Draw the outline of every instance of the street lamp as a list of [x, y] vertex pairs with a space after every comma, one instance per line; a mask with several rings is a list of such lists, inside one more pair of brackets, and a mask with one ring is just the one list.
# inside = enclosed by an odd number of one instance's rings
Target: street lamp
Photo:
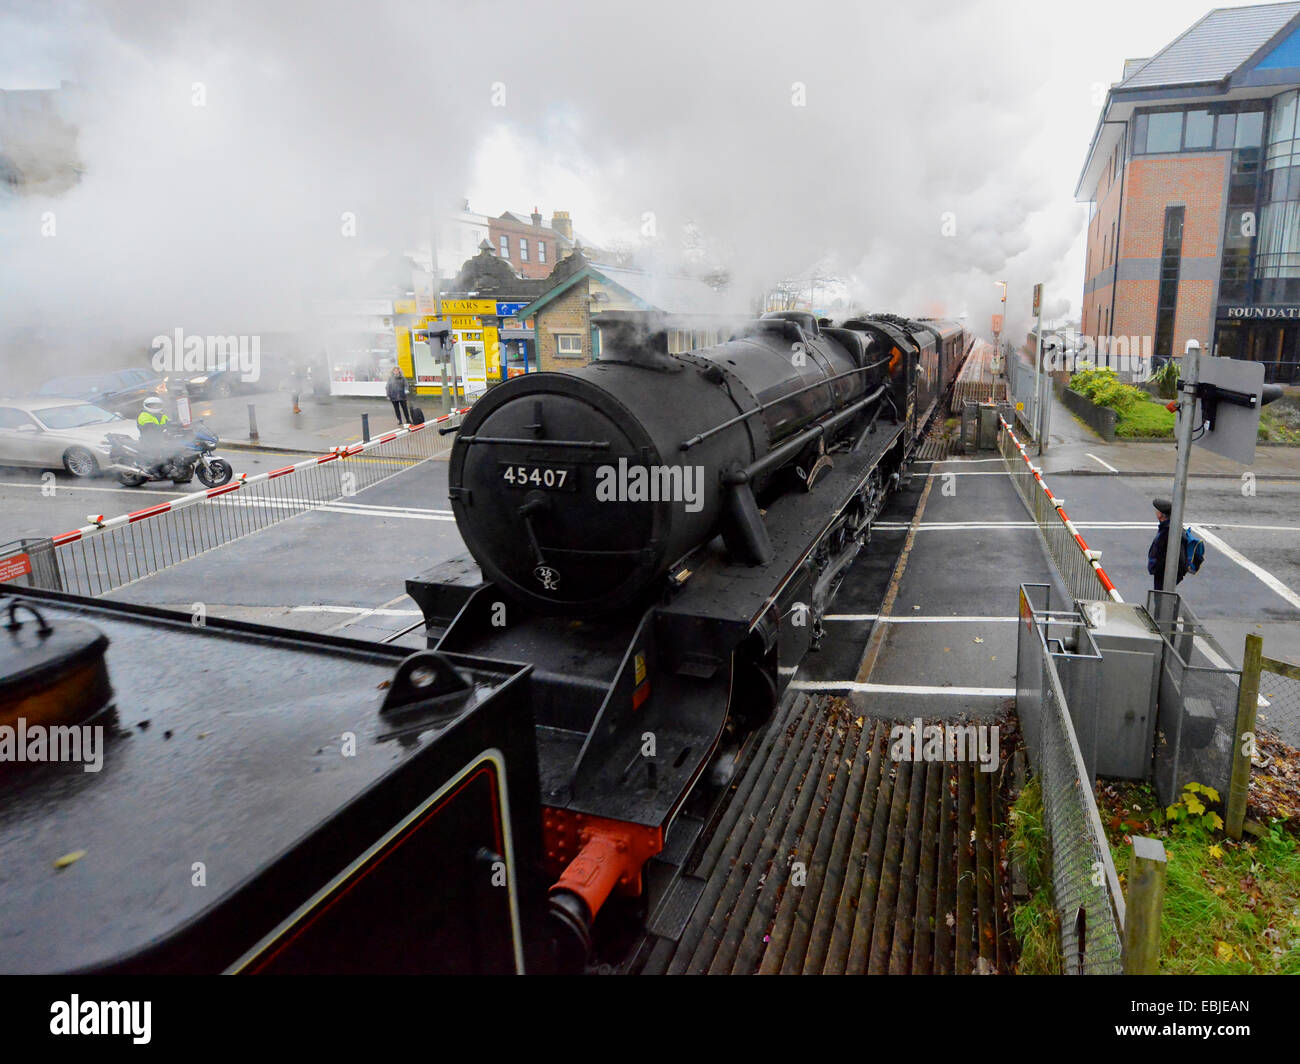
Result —
[[[997, 279], [994, 283], [1002, 288], [1001, 309], [1000, 322], [1005, 328], [1005, 318], [1007, 291], [1007, 282]], [[995, 333], [995, 342], [996, 354], [1000, 357], [1002, 353], [1000, 343], [1000, 330]]]

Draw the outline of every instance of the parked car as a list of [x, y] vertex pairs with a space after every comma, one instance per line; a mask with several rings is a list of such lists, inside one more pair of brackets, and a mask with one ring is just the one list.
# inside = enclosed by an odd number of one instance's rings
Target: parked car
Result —
[[72, 400], [30, 399], [0, 400], [0, 464], [50, 469], [62, 468], [77, 477], [89, 477], [112, 465], [106, 433], [111, 430], [138, 438], [138, 430], [134, 423], [98, 405]]
[[42, 384], [35, 392], [35, 397], [74, 399], [86, 401], [113, 411], [124, 411], [129, 408], [133, 414], [139, 410], [140, 404], [145, 398], [166, 393], [166, 385], [163, 378], [148, 368], [131, 368], [120, 370], [55, 378]]
[[258, 386], [253, 383], [242, 381], [239, 369], [232, 368], [227, 370], [222, 369], [190, 375], [184, 374], [171, 374], [165, 379], [168, 392], [175, 397], [185, 395], [195, 399], [222, 399], [234, 394], [239, 394], [256, 390]]

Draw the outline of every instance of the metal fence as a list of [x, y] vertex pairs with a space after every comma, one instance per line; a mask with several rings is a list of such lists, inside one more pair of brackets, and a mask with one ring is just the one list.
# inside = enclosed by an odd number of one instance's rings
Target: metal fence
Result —
[[0, 582], [19, 587], [33, 587], [51, 590], [63, 590], [55, 548], [50, 538], [23, 538], [0, 546]]
[[1007, 356], [1006, 372], [1008, 399], [1015, 413], [1015, 419], [1029, 440], [1034, 438], [1034, 428], [1037, 422], [1038, 390], [1038, 377], [1033, 367], [1025, 364], [1016, 355], [1014, 351]]
[[1238, 696], [1241, 674], [1177, 592], [1148, 591], [1147, 611], [1159, 630], [1165, 644], [1161, 672], [1154, 757], [1154, 782], [1160, 802], [1166, 806], [1178, 801], [1184, 786], [1191, 781], [1212, 787], [1227, 796], [1231, 779]]
[[1066, 587], [1077, 600], [1107, 599], [1121, 603], [1122, 598], [1100, 563], [1100, 552], [1091, 550], [1043, 479], [1041, 473], [1031, 462], [1027, 452], [1003, 416], [999, 416], [998, 446], [1011, 480], [1039, 530], [1046, 548]]
[[53, 537], [58, 584], [40, 584], [87, 596], [103, 595], [210, 550], [358, 492], [423, 461], [447, 454], [453, 438], [449, 433], [459, 425], [464, 408], [422, 425], [396, 430], [370, 440], [262, 474], [238, 477], [230, 483], [116, 517], [96, 516], [88, 526]]
[[1295, 664], [1266, 656], [1262, 658], [1259, 692], [1259, 711], [1261, 723], [1272, 731], [1276, 730], [1271, 723], [1281, 719], [1300, 719], [1300, 667]]
[[1124, 901], [1093, 792], [1093, 777], [1083, 755], [1069, 712], [1066, 687], [1088, 682], [1101, 660], [1088, 634], [1087, 623], [1076, 607], [1054, 610], [1050, 585], [1025, 584], [1020, 586], [1016, 690], [1017, 713], [1032, 769], [1040, 782], [1051, 859], [1052, 901], [1060, 917], [1060, 941], [1066, 974], [1122, 974]]

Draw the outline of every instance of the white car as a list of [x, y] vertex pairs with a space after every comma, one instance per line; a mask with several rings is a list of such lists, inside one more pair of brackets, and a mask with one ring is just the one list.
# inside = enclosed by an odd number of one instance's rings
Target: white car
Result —
[[134, 423], [98, 406], [83, 401], [46, 398], [47, 399], [0, 399], [0, 465], [24, 466], [45, 469], [63, 468], [76, 477], [89, 477], [112, 465], [106, 433], [111, 431], [138, 438], [139, 433]]

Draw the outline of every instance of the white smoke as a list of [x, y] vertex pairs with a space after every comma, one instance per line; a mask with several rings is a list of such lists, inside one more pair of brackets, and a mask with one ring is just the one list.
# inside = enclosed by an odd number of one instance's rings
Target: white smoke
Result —
[[[852, 279], [852, 294], [866, 309], [968, 315], [982, 331], [1008, 281], [1008, 336], [1024, 335], [1032, 283], [1046, 282], [1048, 316], [1077, 311], [1082, 279], [1082, 210], [1072, 198], [1105, 85], [1118, 78], [1124, 56], [1151, 54], [1202, 14], [1203, 0], [1140, 7], [1107, 0], [1082, 13], [1020, 0], [914, 0], [908, 4], [668, 1], [618, 6], [604, 0], [462, 3], [83, 2], [50, 0], [0, 7], [0, 87], [68, 77], [83, 87], [79, 153], [85, 172], [77, 187], [57, 197], [0, 197], [0, 361], [10, 371], [39, 359], [102, 365], [172, 329], [228, 333], [297, 329], [309, 323], [311, 299], [365, 294], [363, 251], [399, 255], [428, 239], [431, 222], [472, 191], [475, 210], [566, 208], [599, 239], [634, 241], [670, 260], [687, 225], [705, 239], [705, 257], [731, 269], [734, 289], [747, 293], [817, 266]], [[41, 235], [45, 212], [53, 212], [57, 235]]]

